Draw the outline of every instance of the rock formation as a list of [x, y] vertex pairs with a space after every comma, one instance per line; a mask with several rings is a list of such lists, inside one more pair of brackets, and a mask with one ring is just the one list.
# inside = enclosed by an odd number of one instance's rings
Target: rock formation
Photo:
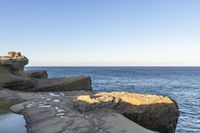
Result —
[[0, 87], [8, 88], [12, 89], [21, 90], [26, 90], [26, 89], [34, 87], [35, 82], [36, 81], [32, 80], [24, 75], [23, 72], [15, 72], [15, 71], [11, 65], [9, 65], [3, 64], [5, 65], [0, 65]]
[[16, 67], [16, 64], [20, 64], [21, 60], [21, 53], [11, 52], [9, 54], [11, 59], [16, 58], [15, 62], [1, 63], [0, 68], [0, 98], [8, 100], [18, 100], [20, 103], [10, 107], [13, 112], [19, 113], [24, 115], [27, 123], [28, 133], [103, 133], [153, 133], [153, 130], [163, 133], [175, 133], [176, 126], [179, 115], [179, 110], [176, 102], [167, 97], [154, 95], [123, 92], [92, 92], [91, 81], [90, 77], [85, 76], [70, 78], [56, 78], [48, 79], [44, 78], [40, 79], [44, 75], [46, 75], [44, 71], [37, 73], [35, 78], [32, 72], [29, 74], [23, 72], [24, 65], [18, 65], [21, 67]]
[[175, 129], [179, 115], [178, 108], [176, 104], [174, 101], [167, 97], [159, 96], [155, 95], [139, 94], [123, 92], [114, 92], [110, 93], [102, 92], [103, 93], [99, 93], [92, 95], [82, 95], [77, 97], [78, 102], [77, 103], [78, 105], [76, 109], [81, 112], [85, 112], [97, 110], [102, 109], [110, 109], [116, 111], [121, 114], [122, 114], [131, 120], [149, 129], [159, 131], [162, 133], [170, 133], [175, 132]]
[[8, 56], [0, 56], [0, 64], [3, 65], [11, 65], [14, 70], [17, 71], [21, 70], [22, 71], [24, 70], [24, 66], [28, 64], [29, 60], [19, 52], [8, 52]]
[[27, 100], [26, 102], [15, 105], [11, 107], [11, 110], [17, 113], [20, 113], [24, 115], [28, 123], [28, 132], [31, 133], [58, 133], [56, 132], [65, 133], [123, 133], [154, 133], [154, 132], [146, 129], [131, 121], [119, 113], [109, 109], [99, 109], [81, 112], [82, 111], [76, 110], [81, 106], [85, 106], [77, 104], [79, 96], [88, 95], [94, 95], [90, 92], [79, 91], [75, 92], [59, 92], [49, 93], [45, 92], [41, 93], [41, 92], [34, 95], [27, 93], [23, 93], [15, 92], [15, 94], [8, 94], [17, 96], [15, 97], [20, 97]]
[[25, 71], [25, 73], [28, 77], [33, 78], [40, 79], [44, 78], [48, 78], [48, 76], [47, 71], [43, 70], [31, 70], [29, 71]]
[[[86, 90], [91, 91], [92, 87], [91, 86], [91, 78], [89, 77], [81, 76], [83, 77], [67, 78], [48, 79], [44, 79], [47, 77], [47, 72], [43, 70], [40, 71], [36, 70], [25, 72], [21, 70], [23, 70], [25, 65], [28, 63], [28, 59], [24, 56], [22, 56], [20, 52], [8, 52], [9, 56], [1, 56], [0, 59], [0, 85], [1, 87], [8, 88], [13, 90], [30, 91], [63, 91], [61, 90], [67, 91], [71, 91]], [[44, 78], [42, 79], [39, 78]]]

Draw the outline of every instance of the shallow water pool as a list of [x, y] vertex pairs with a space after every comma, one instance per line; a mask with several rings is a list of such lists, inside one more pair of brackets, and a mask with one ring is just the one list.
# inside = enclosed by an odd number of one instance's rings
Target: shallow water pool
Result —
[[25, 133], [27, 132], [25, 119], [24, 119], [23, 115], [16, 114], [9, 111], [9, 107], [17, 103], [15, 102], [17, 101], [6, 101], [2, 99], [0, 99], [0, 133]]
[[21, 115], [9, 112], [9, 113], [4, 114], [0, 114], [0, 133], [26, 133], [27, 131], [26, 127], [26, 123], [23, 116]]

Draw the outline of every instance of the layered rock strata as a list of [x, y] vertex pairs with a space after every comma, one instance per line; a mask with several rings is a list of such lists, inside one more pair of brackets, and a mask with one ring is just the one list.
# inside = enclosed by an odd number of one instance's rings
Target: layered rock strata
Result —
[[55, 132], [63, 133], [97, 133], [101, 132], [112, 133], [153, 133], [153, 131], [148, 130], [143, 128], [143, 127], [163, 133], [174, 133], [179, 113], [178, 109], [175, 103], [171, 99], [167, 97], [145, 94], [139, 94], [123, 92], [112, 92], [110, 93], [106, 92], [96, 93], [88, 91], [57, 92], [39, 92], [35, 93], [29, 92], [12, 91], [6, 90], [0, 90], [0, 97], [3, 96], [9, 95], [11, 100], [17, 98], [17, 99], [24, 102], [18, 104], [11, 107], [11, 110], [24, 115], [28, 124], [28, 133], [57, 133]]
[[31, 91], [71, 91], [86, 90], [90, 91], [92, 90], [91, 83], [92, 85], [91, 78], [87, 76], [76, 77], [66, 78], [62, 78], [36, 79], [31, 78], [25, 74], [26, 73], [20, 71], [16, 73], [13, 73], [9, 66], [1, 65], [0, 66], [0, 86], [4, 88], [12, 89], [12, 90]]
[[7, 57], [1, 57], [0, 72], [0, 98], [8, 100], [15, 100], [20, 103], [11, 107], [12, 111], [24, 115], [27, 123], [28, 133], [153, 133], [153, 130], [163, 133], [175, 133], [176, 126], [179, 115], [179, 110], [176, 102], [167, 97], [154, 95], [130, 93], [124, 92], [100, 92], [96, 93], [91, 91], [92, 87], [91, 86], [92, 82], [90, 77], [85, 76], [70, 78], [56, 78], [48, 79], [44, 78], [40, 79], [44, 73], [38, 73], [35, 75], [39, 75], [39, 78], [28, 75], [22, 71], [25, 63], [21, 63], [23, 57], [21, 53], [11, 52], [8, 57], [16, 60], [13, 62], [2, 62], [2, 60], [6, 60]]
[[8, 52], [8, 56], [0, 56], [0, 64], [3, 65], [11, 65], [14, 70], [17, 71], [21, 70], [22, 72], [24, 69], [25, 65], [27, 65], [29, 61], [28, 58], [27, 58], [24, 56], [19, 52]]

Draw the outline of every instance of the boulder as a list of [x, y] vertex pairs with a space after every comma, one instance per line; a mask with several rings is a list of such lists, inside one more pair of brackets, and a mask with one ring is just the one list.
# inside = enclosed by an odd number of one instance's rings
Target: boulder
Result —
[[3, 65], [11, 65], [14, 70], [17, 71], [22, 71], [24, 70], [24, 66], [28, 64], [29, 60], [19, 52], [8, 52], [8, 56], [0, 56], [0, 64]]
[[75, 106], [76, 110], [80, 111], [81, 112], [88, 112], [96, 110], [107, 109], [115, 110], [116, 111], [121, 114], [122, 114], [129, 119], [137, 123], [146, 128], [164, 133], [175, 133], [176, 125], [178, 120], [179, 114], [179, 110], [177, 104], [171, 99], [167, 97], [154, 95], [140, 94], [131, 93], [123, 92], [117, 92], [107, 93], [101, 92], [103, 93], [99, 93], [92, 95], [88, 95], [78, 96], [77, 99], [77, 105]]
[[43, 70], [31, 70], [29, 71], [25, 71], [25, 73], [28, 77], [33, 78], [40, 79], [44, 78], [48, 78], [48, 76], [47, 71]]

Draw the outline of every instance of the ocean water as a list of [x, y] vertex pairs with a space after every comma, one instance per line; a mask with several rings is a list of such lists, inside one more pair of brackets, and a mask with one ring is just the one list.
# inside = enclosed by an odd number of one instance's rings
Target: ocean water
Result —
[[50, 78], [55, 77], [67, 77], [84, 75], [91, 76], [93, 83], [93, 90], [98, 91], [122, 91], [142, 93], [158, 94], [160, 95], [169, 96], [177, 101], [179, 106], [180, 112], [180, 116], [176, 132], [179, 133], [200, 133], [200, 67], [27, 67], [26, 70], [47, 70]]

